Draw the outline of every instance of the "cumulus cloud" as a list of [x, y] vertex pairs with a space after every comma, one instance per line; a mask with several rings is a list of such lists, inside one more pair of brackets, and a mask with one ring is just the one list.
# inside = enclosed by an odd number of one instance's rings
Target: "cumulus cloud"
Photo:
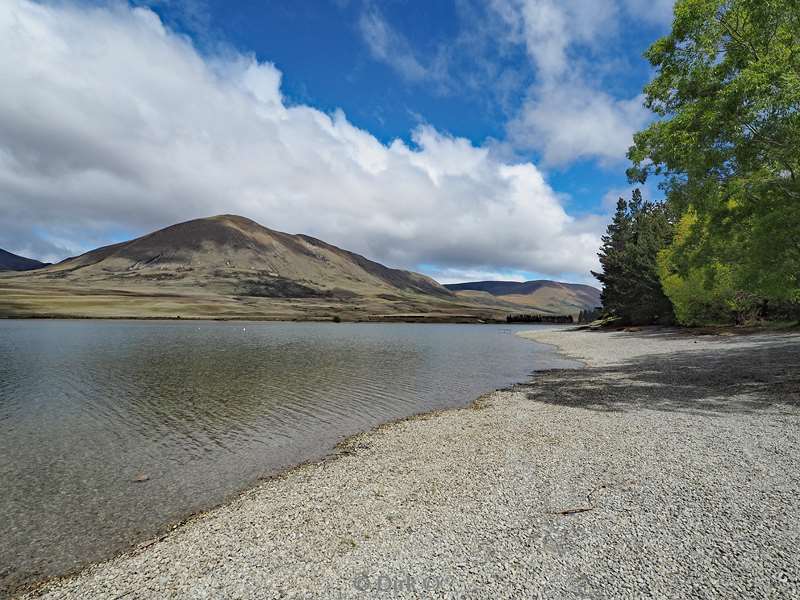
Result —
[[170, 31], [151, 10], [117, 5], [111, 8], [7, 0], [0, 5], [0, 76], [5, 88], [0, 105], [0, 246], [14, 240], [17, 248], [44, 244], [76, 251], [116, 232], [141, 232], [182, 220], [226, 212], [242, 214], [278, 230], [307, 233], [395, 266], [494, 272], [533, 271], [544, 274], [571, 274], [580, 279], [593, 267], [602, 221], [593, 217], [573, 218], [533, 164], [506, 164], [486, 149], [422, 125], [413, 134], [413, 146], [397, 140], [387, 145], [350, 123], [342, 112], [328, 114], [304, 105], [288, 106], [281, 94], [281, 73], [272, 65], [241, 55], [201, 57], [189, 40]]
[[616, 166], [619, 161], [624, 158], [633, 138], [633, 134], [644, 126], [651, 116], [643, 107], [643, 95], [638, 95], [629, 99], [617, 99], [602, 91], [591, 87], [581, 80], [567, 79], [532, 86], [528, 98], [519, 113], [507, 125], [508, 141], [516, 150], [535, 149], [540, 151], [544, 163], [551, 165], [564, 165], [576, 160], [591, 158]]
[[632, 134], [647, 122], [650, 113], [642, 106], [642, 97], [616, 98], [599, 89], [583, 58], [586, 53], [592, 54], [618, 32], [620, 7], [615, 2], [588, 2], [581, 0], [493, 0], [492, 8], [504, 18], [514, 37], [524, 44], [537, 75], [536, 80], [529, 88], [526, 99], [515, 116], [507, 123], [507, 144], [519, 151], [538, 150], [545, 165], [563, 166], [580, 159], [596, 159], [609, 164], [621, 161], [632, 141]]

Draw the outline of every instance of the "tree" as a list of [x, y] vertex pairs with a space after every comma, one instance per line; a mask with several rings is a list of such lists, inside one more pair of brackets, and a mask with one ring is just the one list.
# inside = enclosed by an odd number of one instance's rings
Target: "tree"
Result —
[[591, 323], [601, 318], [602, 307], [596, 307], [591, 309], [582, 309], [579, 313], [578, 319], [577, 323], [584, 324]]
[[[658, 74], [645, 88], [646, 104], [661, 118], [636, 135], [628, 156], [634, 164], [628, 171], [630, 181], [642, 183], [653, 175], [660, 176], [669, 208], [682, 218], [684, 231], [660, 261], [660, 273], [677, 304], [691, 302], [702, 286], [714, 303], [733, 302], [735, 315], [754, 303], [800, 303], [800, 64], [800, 0], [678, 0], [671, 33], [653, 44], [646, 54]], [[700, 315], [703, 301], [693, 308], [683, 305], [678, 313]], [[692, 288], [695, 294], [676, 293]]]
[[706, 261], [701, 265], [682, 268], [684, 275], [678, 275], [675, 266], [680, 251], [685, 256], [687, 238], [696, 230], [697, 216], [694, 210], [690, 209], [678, 222], [672, 245], [659, 252], [658, 259], [659, 273], [664, 291], [673, 303], [676, 319], [682, 324], [692, 326], [714, 323], [723, 323], [731, 321], [735, 294], [732, 286], [730, 269], [717, 261]]
[[657, 262], [658, 253], [670, 244], [673, 232], [672, 222], [664, 205], [644, 201], [640, 191], [635, 189], [629, 202], [620, 198], [612, 221], [602, 239], [603, 244], [598, 255], [603, 269], [601, 273], [592, 273], [603, 285], [601, 297], [605, 311], [621, 318], [624, 322], [641, 324], [672, 321], [673, 316], [671, 303], [662, 289]]
[[606, 234], [601, 238], [603, 242], [598, 256], [603, 272], [592, 272], [593, 276], [599, 280], [602, 286], [601, 301], [605, 310], [609, 312], [615, 312], [622, 306], [627, 305], [627, 283], [625, 279], [624, 256], [626, 245], [630, 235], [630, 220], [627, 213], [627, 203], [621, 196], [617, 203], [616, 209], [612, 222], [608, 225]]

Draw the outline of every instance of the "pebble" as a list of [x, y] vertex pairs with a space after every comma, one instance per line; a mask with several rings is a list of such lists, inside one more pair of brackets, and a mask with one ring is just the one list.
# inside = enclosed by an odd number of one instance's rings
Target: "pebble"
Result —
[[584, 369], [538, 373], [530, 383], [481, 397], [480, 410], [462, 409], [399, 422], [347, 440], [333, 460], [298, 467], [247, 492], [229, 504], [195, 518], [148, 547], [94, 566], [73, 577], [52, 581], [27, 596], [57, 599], [314, 598], [787, 598], [800, 596], [800, 468], [800, 336], [702, 336], [645, 330], [618, 333], [545, 330], [531, 335], [588, 364]]

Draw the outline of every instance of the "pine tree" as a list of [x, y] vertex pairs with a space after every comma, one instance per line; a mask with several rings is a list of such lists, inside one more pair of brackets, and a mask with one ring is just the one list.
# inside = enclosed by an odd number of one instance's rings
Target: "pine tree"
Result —
[[609, 313], [615, 313], [625, 304], [624, 293], [625, 286], [624, 277], [624, 255], [631, 224], [627, 211], [627, 203], [621, 196], [617, 203], [616, 209], [612, 222], [608, 225], [606, 234], [601, 238], [603, 243], [598, 254], [602, 268], [602, 272], [592, 272], [593, 276], [599, 280], [602, 285], [601, 301], [605, 311]]
[[628, 301], [622, 312], [625, 319], [633, 323], [673, 322], [674, 318], [672, 304], [665, 294], [661, 283], [657, 261], [658, 253], [671, 243], [674, 228], [664, 205], [642, 201], [638, 188], [628, 208], [632, 221], [631, 233], [625, 253], [626, 283]]
[[671, 322], [673, 318], [672, 306], [662, 289], [657, 263], [658, 252], [668, 246], [672, 238], [673, 225], [664, 206], [643, 200], [640, 190], [635, 189], [629, 202], [619, 198], [614, 217], [602, 239], [603, 244], [598, 255], [603, 269], [602, 273], [592, 273], [603, 285], [601, 297], [605, 313], [619, 317], [626, 323], [644, 324], [658, 322]]

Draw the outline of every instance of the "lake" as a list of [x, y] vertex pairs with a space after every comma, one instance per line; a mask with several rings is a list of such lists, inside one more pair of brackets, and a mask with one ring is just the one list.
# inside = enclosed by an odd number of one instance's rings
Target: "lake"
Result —
[[0, 595], [18, 584], [69, 571], [124, 550], [194, 512], [207, 509], [286, 467], [326, 455], [342, 438], [387, 421], [435, 409], [464, 406], [483, 393], [524, 380], [536, 369], [575, 366], [546, 347], [514, 335], [532, 325], [370, 324], [166, 321], [7, 321], [0, 321], [0, 505]]

